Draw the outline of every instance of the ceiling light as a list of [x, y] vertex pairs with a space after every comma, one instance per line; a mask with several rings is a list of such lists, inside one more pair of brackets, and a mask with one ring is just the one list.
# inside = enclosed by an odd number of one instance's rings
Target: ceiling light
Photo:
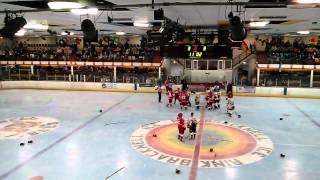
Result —
[[297, 3], [304, 4], [316, 4], [320, 3], [320, 0], [296, 0]]
[[73, 14], [82, 15], [88, 14], [93, 15], [97, 14], [98, 10], [97, 8], [90, 8], [86, 9], [71, 9], [71, 11]]
[[61, 35], [68, 35], [68, 33], [66, 32], [61, 32]]
[[116, 35], [125, 35], [125, 32], [116, 32]]
[[70, 36], [74, 35], [74, 32], [70, 32], [69, 35], [72, 35]]
[[24, 36], [24, 35], [26, 32], [26, 30], [24, 29], [20, 29], [16, 34], [15, 32], [15, 36]]
[[249, 25], [251, 27], [263, 27], [267, 25], [268, 23], [269, 25], [269, 21], [257, 21], [255, 22], [250, 22]]
[[149, 27], [150, 24], [146, 22], [134, 22], [134, 26], [141, 27]]
[[76, 9], [81, 8], [81, 4], [77, 2], [60, 1], [55, 1], [53, 2], [48, 2], [48, 5], [50, 9]]
[[28, 22], [24, 27], [26, 29], [31, 29], [42, 30], [46, 30], [50, 27], [47, 25], [46, 25], [35, 23]]
[[296, 32], [299, 34], [306, 35], [311, 33], [308, 31], [300, 31]]

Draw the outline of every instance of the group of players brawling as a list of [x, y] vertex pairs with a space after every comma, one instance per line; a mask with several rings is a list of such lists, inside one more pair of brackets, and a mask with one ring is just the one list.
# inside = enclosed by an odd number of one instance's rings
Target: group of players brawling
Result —
[[[180, 105], [181, 110], [183, 109], [187, 110], [188, 106], [191, 106], [190, 97], [191, 93], [186, 90], [180, 90], [180, 88], [177, 88], [177, 90], [173, 91], [172, 86], [167, 86], [166, 84], [166, 89], [168, 100], [167, 107], [171, 107], [178, 101]], [[206, 103], [205, 107], [209, 110], [218, 109], [220, 108], [220, 99], [221, 97], [220, 86], [218, 85], [215, 86], [207, 89], [205, 97]], [[235, 108], [233, 96], [232, 92], [231, 91], [227, 93], [227, 99], [226, 97], [227, 102], [226, 105], [227, 111], [227, 113], [231, 118]], [[196, 109], [200, 109], [200, 94], [196, 93], [195, 102], [194, 102]]]
[[[167, 86], [166, 83], [166, 88], [168, 100], [167, 107], [172, 107], [178, 101], [180, 105], [181, 110], [187, 110], [188, 107], [191, 106], [190, 99], [190, 93], [186, 90], [181, 90], [178, 87], [177, 90], [173, 91], [172, 86]], [[184, 118], [182, 113], [178, 113], [177, 117], [178, 129], [178, 139], [183, 142], [184, 138], [185, 131], [188, 127], [189, 132], [188, 136], [190, 140], [195, 139], [196, 135], [197, 124], [198, 124], [197, 118], [194, 117], [194, 113], [191, 111], [190, 117], [186, 122]], [[220, 104], [221, 94], [219, 85], [216, 85], [211, 88], [208, 88], [205, 94], [205, 102], [206, 100], [205, 108], [209, 110], [220, 109]], [[232, 91], [228, 91], [226, 99], [226, 105], [227, 115], [231, 118], [234, 112], [235, 108], [234, 101]], [[195, 105], [196, 109], [200, 109], [200, 94], [196, 93], [195, 101]]]
[[185, 124], [187, 124], [187, 128], [189, 129], [189, 135], [190, 135], [189, 139], [191, 140], [196, 138], [196, 131], [198, 122], [196, 118], [195, 119], [194, 114], [195, 113], [191, 112], [190, 117], [186, 123], [182, 113], [178, 113], [177, 117], [178, 129], [178, 139], [183, 142], [184, 140], [185, 129], [186, 130]]

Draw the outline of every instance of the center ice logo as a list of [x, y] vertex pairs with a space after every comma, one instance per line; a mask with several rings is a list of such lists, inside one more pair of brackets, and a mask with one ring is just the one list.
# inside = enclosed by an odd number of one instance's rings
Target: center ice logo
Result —
[[0, 120], [0, 139], [10, 139], [25, 138], [36, 135], [45, 133], [54, 129], [58, 127], [59, 125], [59, 121], [53, 118], [47, 117], [19, 117], [15, 118], [11, 118]]
[[[200, 152], [200, 157], [198, 165], [201, 168], [211, 168], [234, 167], [252, 163], [261, 160], [271, 154], [273, 149], [273, 144], [269, 137], [257, 130], [247, 126], [230, 123], [226, 124], [217, 122], [207, 121], [204, 126], [203, 137]], [[180, 142], [177, 138], [178, 131], [176, 122], [166, 120], [149, 124], [143, 125], [133, 133], [130, 139], [133, 148], [144, 155], [159, 161], [176, 165], [191, 166], [195, 140], [187, 140], [184, 142]]]

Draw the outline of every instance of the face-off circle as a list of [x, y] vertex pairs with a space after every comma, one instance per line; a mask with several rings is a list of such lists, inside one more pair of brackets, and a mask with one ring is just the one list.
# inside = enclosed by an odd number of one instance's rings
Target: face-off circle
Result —
[[[232, 167], [239, 166], [255, 162], [260, 160], [271, 154], [273, 148], [273, 144], [269, 137], [259, 131], [247, 126], [232, 123], [226, 124], [218, 122], [206, 121], [204, 126], [198, 166], [202, 168], [211, 168]], [[186, 129], [185, 136], [185, 142], [180, 142], [177, 137], [178, 133], [177, 123], [169, 120], [166, 120], [149, 124], [143, 125], [132, 134], [130, 141], [134, 149], [146, 156], [160, 161], [177, 165], [191, 166], [195, 140], [188, 140], [188, 129]]]
[[0, 120], [0, 139], [10, 139], [27, 138], [31, 136], [33, 136], [45, 133], [54, 129], [58, 127], [60, 122], [56, 119], [48, 117], [18, 117], [16, 118], [11, 118]]

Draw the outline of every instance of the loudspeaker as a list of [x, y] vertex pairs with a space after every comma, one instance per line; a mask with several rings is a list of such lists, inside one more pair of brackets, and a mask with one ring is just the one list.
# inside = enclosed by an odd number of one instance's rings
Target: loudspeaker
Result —
[[154, 20], [163, 20], [164, 18], [164, 12], [162, 8], [159, 9], [154, 11]]
[[226, 45], [228, 43], [229, 31], [229, 30], [222, 29], [218, 29], [218, 44]]
[[0, 34], [5, 38], [13, 38], [15, 34], [16, 33], [25, 25], [27, 24], [27, 20], [26, 22], [25, 18], [21, 17], [17, 17], [13, 19], [8, 21], [8, 19], [4, 27], [0, 30]]
[[231, 34], [230, 36], [233, 41], [243, 41], [247, 36], [247, 32], [241, 19], [239, 16], [234, 16], [231, 18], [229, 18], [230, 28], [231, 32], [229, 33]]
[[85, 42], [97, 42], [98, 40], [98, 31], [96, 30], [94, 25], [92, 21], [88, 19], [86, 19], [82, 21], [81, 25], [81, 29], [83, 32]]

